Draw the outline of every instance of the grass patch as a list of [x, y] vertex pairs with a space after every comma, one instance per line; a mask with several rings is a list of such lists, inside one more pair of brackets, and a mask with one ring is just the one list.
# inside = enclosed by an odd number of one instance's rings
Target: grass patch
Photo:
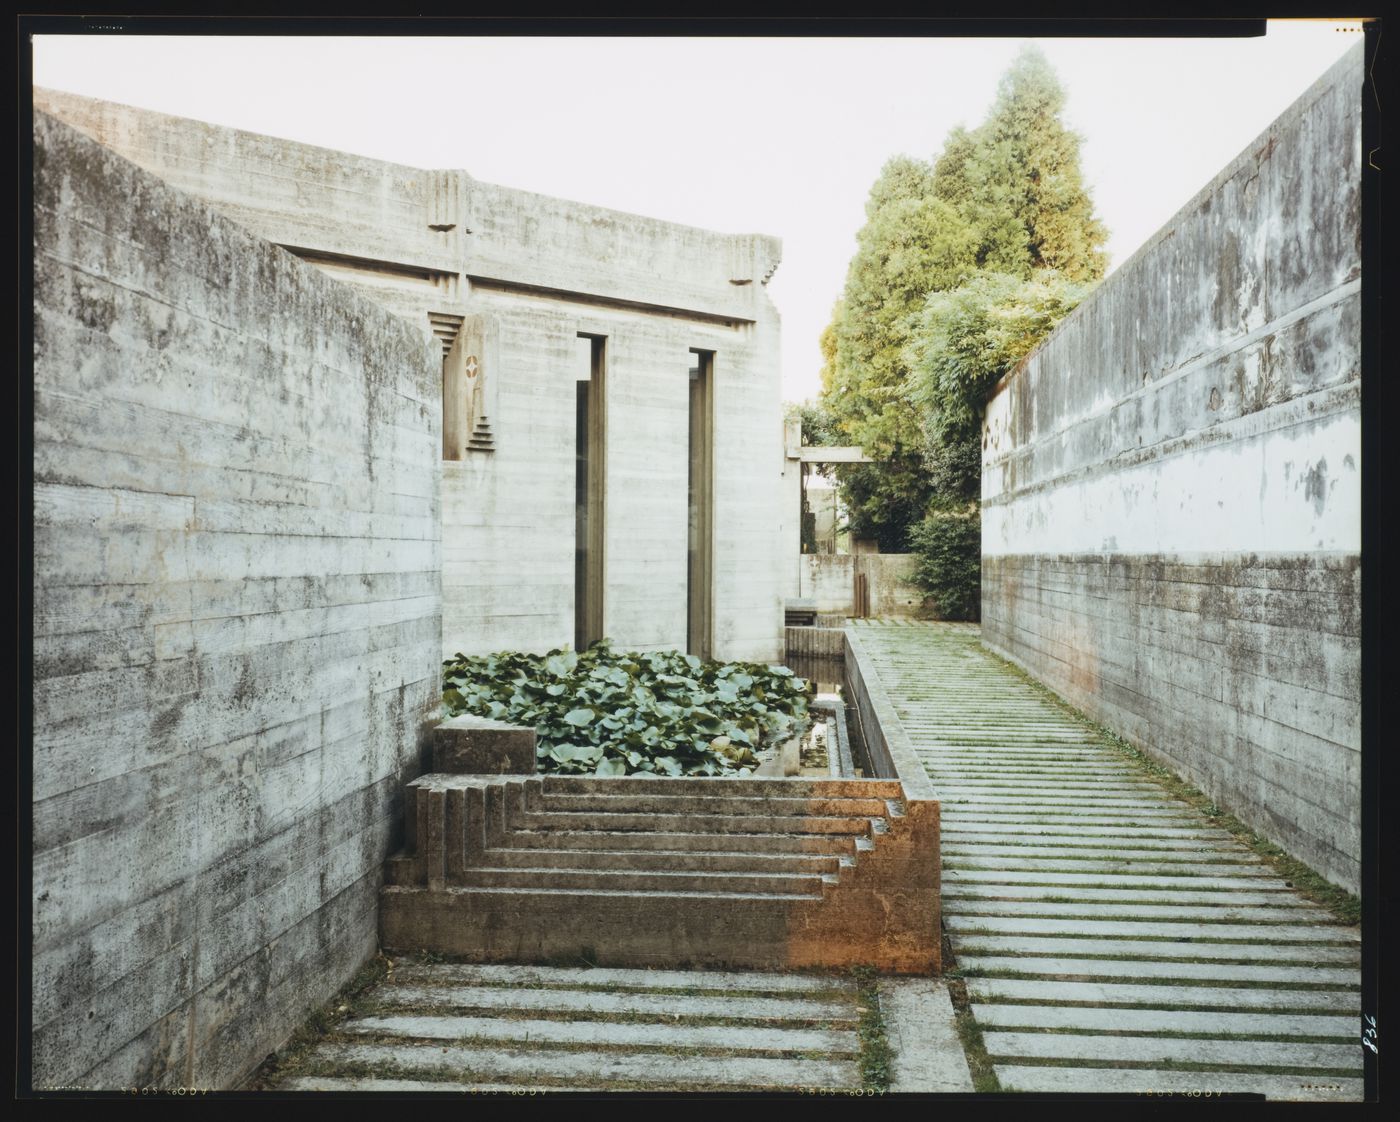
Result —
[[369, 991], [391, 975], [392, 961], [382, 953], [376, 953], [326, 1005], [309, 1012], [306, 1020], [281, 1047], [269, 1055], [248, 1080], [248, 1090], [267, 1090], [283, 1080], [304, 1073], [314, 1047], [345, 1020], [362, 1014], [364, 1009], [370, 1006]]
[[981, 648], [987, 657], [1035, 691], [1038, 695], [1095, 735], [1101, 744], [1154, 780], [1173, 797], [1187, 804], [1208, 820], [1209, 824], [1226, 832], [1273, 867], [1276, 873], [1304, 897], [1326, 909], [1348, 926], [1359, 924], [1361, 916], [1360, 898], [1333, 884], [1219, 806], [1209, 797], [1120, 736], [1093, 720], [1018, 667], [987, 649]]
[[889, 1043], [880, 1000], [877, 971], [872, 967], [856, 967], [850, 972], [857, 984], [860, 1018], [857, 1030], [860, 1047], [858, 1062], [863, 1089], [882, 1092], [888, 1090], [892, 1075], [893, 1051]]

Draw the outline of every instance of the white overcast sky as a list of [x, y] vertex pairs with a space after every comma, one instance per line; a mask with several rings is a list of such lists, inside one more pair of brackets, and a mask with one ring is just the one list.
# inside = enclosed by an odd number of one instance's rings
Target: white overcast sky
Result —
[[[840, 292], [869, 187], [886, 159], [898, 153], [931, 158], [955, 124], [977, 125], [989, 108], [997, 83], [1025, 39], [455, 38], [308, 38], [36, 36], [33, 40], [35, 84], [426, 168], [463, 168], [478, 179], [719, 230], [776, 234], [784, 240], [784, 260], [769, 288], [783, 318], [783, 385], [788, 401], [816, 395], [819, 386], [818, 337]], [[1110, 230], [1111, 266], [1121, 263], [1359, 38], [1354, 21], [1271, 21], [1267, 36], [1247, 39], [1039, 39], [1068, 92], [1065, 119], [1083, 136], [1082, 165], [1098, 211]]]

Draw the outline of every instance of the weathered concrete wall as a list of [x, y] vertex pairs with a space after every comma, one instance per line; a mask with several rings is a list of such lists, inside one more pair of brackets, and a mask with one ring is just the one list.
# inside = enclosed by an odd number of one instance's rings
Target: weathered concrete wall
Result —
[[463, 315], [485, 315], [490, 327], [485, 376], [495, 388], [491, 414], [496, 449], [442, 465], [444, 653], [480, 653], [507, 648], [539, 650], [572, 643], [574, 626], [574, 396], [577, 334], [607, 336], [606, 396], [608, 416], [604, 631], [621, 643], [643, 649], [685, 646], [687, 616], [688, 373], [692, 347], [715, 352], [713, 652], [726, 658], [777, 659], [782, 655], [782, 598], [795, 578], [786, 549], [777, 316], [764, 288], [781, 255], [778, 240], [758, 235], [726, 235], [483, 183], [463, 172], [420, 170], [51, 91], [37, 90], [36, 104], [403, 315], [434, 324], [445, 340]]
[[1355, 890], [1359, 884], [1360, 480], [1360, 111], [1363, 55], [1359, 44], [1215, 179], [996, 388], [988, 404], [983, 438], [983, 639], [1085, 710], [1178, 769], [1223, 805], [1337, 883]]
[[850, 615], [854, 610], [854, 584], [856, 573], [866, 575], [869, 590], [870, 612], [873, 617], [928, 617], [924, 607], [925, 595], [911, 579], [918, 560], [913, 554], [807, 554], [800, 557], [800, 597], [815, 601], [816, 612]]
[[375, 950], [381, 867], [402, 817], [402, 784], [419, 772], [426, 720], [437, 710], [441, 606], [439, 524], [439, 345], [417, 329], [57, 121], [35, 114], [35, 447], [33, 1078], [36, 1087], [233, 1086]]

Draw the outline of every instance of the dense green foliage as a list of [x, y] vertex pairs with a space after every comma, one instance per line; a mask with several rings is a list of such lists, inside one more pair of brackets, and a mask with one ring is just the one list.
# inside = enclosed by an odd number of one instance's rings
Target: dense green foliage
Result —
[[914, 579], [928, 591], [939, 618], [961, 620], [978, 618], [980, 594], [980, 520], [977, 504], [973, 503], [960, 508], [930, 510], [922, 522], [911, 531], [910, 544], [918, 559]]
[[536, 728], [539, 771], [600, 775], [747, 775], [759, 762], [755, 753], [805, 732], [814, 687], [784, 666], [707, 661], [675, 651], [637, 653], [617, 651], [604, 639], [581, 653], [559, 649], [542, 656], [511, 651], [472, 658], [460, 654], [444, 663], [443, 706], [449, 717], [468, 713]]
[[1087, 286], [1071, 282], [1046, 269], [1025, 280], [1007, 274], [982, 272], [951, 293], [931, 292], [921, 313], [906, 356], [912, 373], [906, 385], [906, 396], [923, 419], [926, 440], [932, 446], [979, 434], [984, 399], [997, 380], [1032, 350], [1087, 293]]
[[881, 552], [919, 552], [921, 582], [946, 618], [977, 618], [978, 547], [981, 415], [986, 394], [999, 377], [1014, 366], [1079, 302], [1104, 271], [1106, 230], [1096, 218], [1079, 170], [1079, 140], [1059, 120], [1065, 95], [1044, 56], [1029, 46], [1004, 76], [987, 120], [976, 129], [955, 128], [933, 163], [902, 156], [889, 160], [872, 188], [845, 287], [823, 339], [822, 403], [842, 442], [858, 443], [879, 462], [836, 470], [854, 535], [877, 538]]

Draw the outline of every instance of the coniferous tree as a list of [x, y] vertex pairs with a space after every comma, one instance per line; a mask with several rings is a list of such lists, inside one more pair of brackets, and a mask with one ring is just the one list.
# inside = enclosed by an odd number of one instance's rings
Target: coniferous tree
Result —
[[872, 187], [844, 291], [823, 338], [823, 400], [844, 437], [863, 446], [879, 463], [838, 470], [854, 533], [877, 537], [884, 552], [914, 547], [939, 561], [922, 566], [934, 584], [955, 572], [963, 585], [938, 597], [947, 611], [975, 615], [976, 503], [980, 482], [980, 393], [1067, 313], [1104, 271], [1106, 230], [1096, 217], [1079, 168], [1079, 138], [1062, 124], [1064, 92], [1043, 54], [1032, 45], [1021, 52], [1003, 77], [987, 120], [976, 129], [954, 128], [933, 164], [903, 156], [889, 161]]

